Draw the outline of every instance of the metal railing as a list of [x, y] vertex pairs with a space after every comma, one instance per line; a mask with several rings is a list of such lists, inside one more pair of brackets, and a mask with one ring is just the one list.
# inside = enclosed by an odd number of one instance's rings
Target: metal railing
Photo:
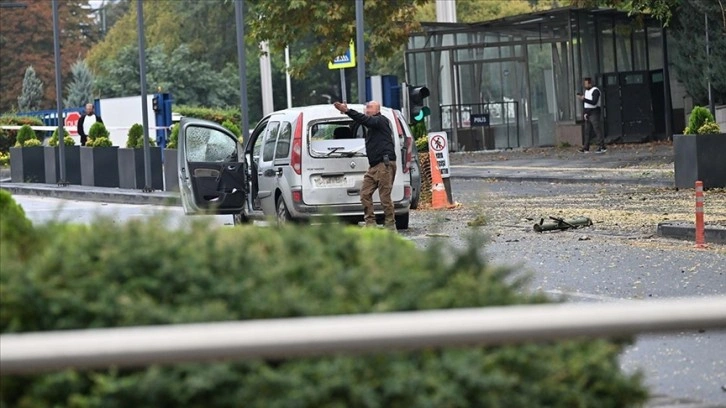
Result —
[[[442, 130], [450, 131], [453, 133], [461, 129], [468, 129], [472, 127], [470, 118], [472, 114], [489, 114], [489, 126], [496, 128], [503, 128], [506, 133], [507, 148], [516, 147], [520, 146], [520, 116], [519, 103], [516, 101], [491, 101], [493, 102], [447, 105], [440, 105], [439, 109]], [[517, 137], [513, 147], [512, 143], [512, 136]]]
[[145, 366], [150, 364], [256, 358], [286, 358], [300, 356], [318, 356], [343, 353], [363, 353], [451, 346], [507, 344], [581, 337], [606, 337], [690, 329], [726, 328], [726, 296], [638, 301], [622, 301], [607, 303], [554, 304], [337, 316], [275, 319], [250, 321], [43, 332], [20, 334], [5, 334], [0, 336], [0, 375], [33, 373], [71, 368], [101, 368], [111, 366]]

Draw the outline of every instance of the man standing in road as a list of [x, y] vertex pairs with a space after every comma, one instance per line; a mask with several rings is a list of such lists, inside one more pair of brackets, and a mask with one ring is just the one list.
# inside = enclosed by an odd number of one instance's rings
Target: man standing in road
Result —
[[87, 140], [88, 134], [92, 125], [97, 122], [103, 123], [101, 117], [95, 114], [94, 110], [94, 106], [91, 102], [85, 105], [85, 115], [82, 115], [78, 121], [77, 126], [77, 131], [80, 137], [81, 146], [85, 146]]
[[337, 102], [334, 105], [340, 112], [346, 114], [357, 123], [366, 127], [367, 131], [365, 145], [370, 168], [365, 175], [360, 194], [360, 198], [364, 208], [365, 227], [376, 227], [376, 222], [372, 197], [376, 189], [378, 189], [385, 216], [385, 227], [392, 230], [396, 230], [394, 207], [391, 197], [391, 193], [396, 173], [396, 162], [395, 147], [393, 139], [393, 133], [388, 119], [380, 113], [380, 103], [376, 101], [371, 101], [366, 104], [365, 114], [349, 109], [345, 103]]
[[607, 151], [602, 131], [601, 98], [601, 94], [598, 88], [592, 85], [592, 78], [586, 77], [584, 80], [585, 95], [578, 93], [577, 98], [583, 102], [585, 125], [585, 143], [583, 147], [580, 151], [584, 153], [589, 152], [591, 137], [592, 133], [595, 132], [595, 141], [599, 147], [596, 153], [604, 153]]

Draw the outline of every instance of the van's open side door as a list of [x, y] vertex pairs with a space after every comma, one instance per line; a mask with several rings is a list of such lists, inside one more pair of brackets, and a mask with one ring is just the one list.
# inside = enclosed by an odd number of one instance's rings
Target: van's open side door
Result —
[[184, 117], [180, 122], [178, 141], [178, 170], [181, 199], [186, 214], [238, 214], [246, 209], [247, 186], [246, 177], [246, 166], [242, 157], [242, 148], [235, 135], [216, 123]]

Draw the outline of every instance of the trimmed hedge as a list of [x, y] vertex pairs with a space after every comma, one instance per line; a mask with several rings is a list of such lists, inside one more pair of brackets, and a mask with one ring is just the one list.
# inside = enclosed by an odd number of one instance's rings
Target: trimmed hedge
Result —
[[[546, 301], [543, 296], [523, 293], [523, 279], [514, 276], [511, 270], [488, 265], [476, 240], [462, 251], [436, 245], [422, 252], [411, 242], [389, 232], [331, 225], [313, 226], [215, 228], [202, 221], [173, 231], [163, 219], [135, 220], [122, 225], [101, 218], [90, 225], [53, 224], [36, 227], [33, 258], [24, 258], [14, 255], [23, 248], [13, 240], [1, 239], [0, 331], [17, 332], [237, 320], [539, 303]], [[639, 375], [624, 375], [618, 361], [624, 342], [571, 340], [563, 342], [500, 347], [478, 347], [381, 353], [363, 356], [337, 356], [270, 361], [260, 360], [150, 367], [145, 369], [111, 369], [86, 372], [69, 371], [35, 376], [4, 377], [0, 385], [0, 405], [25, 407], [48, 406], [106, 407], [442, 407], [635, 407], [648, 397]]]
[[[21, 125], [39, 126], [43, 126], [42, 120], [36, 117], [27, 117], [7, 115], [2, 115], [0, 118], [0, 125], [23, 126]], [[18, 130], [12, 130], [0, 129], [0, 152], [7, 153], [9, 152], [9, 148], [14, 146], [16, 143], [16, 139]], [[36, 138], [42, 140], [45, 132], [41, 131], [35, 131]]]
[[241, 115], [239, 110], [231, 108], [221, 109], [223, 108], [213, 108], [195, 107], [183, 105], [174, 105], [173, 111], [185, 117], [189, 117], [207, 120], [221, 124], [223, 124], [226, 120], [236, 124], [241, 122]]

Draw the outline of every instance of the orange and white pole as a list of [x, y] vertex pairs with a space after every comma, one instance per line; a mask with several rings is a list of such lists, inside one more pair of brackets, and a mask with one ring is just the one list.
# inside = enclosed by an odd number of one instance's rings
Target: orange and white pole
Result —
[[696, 219], [695, 232], [696, 248], [706, 248], [705, 240], [704, 225], [704, 206], [703, 181], [696, 181], [695, 186], [696, 203], [695, 212]]

